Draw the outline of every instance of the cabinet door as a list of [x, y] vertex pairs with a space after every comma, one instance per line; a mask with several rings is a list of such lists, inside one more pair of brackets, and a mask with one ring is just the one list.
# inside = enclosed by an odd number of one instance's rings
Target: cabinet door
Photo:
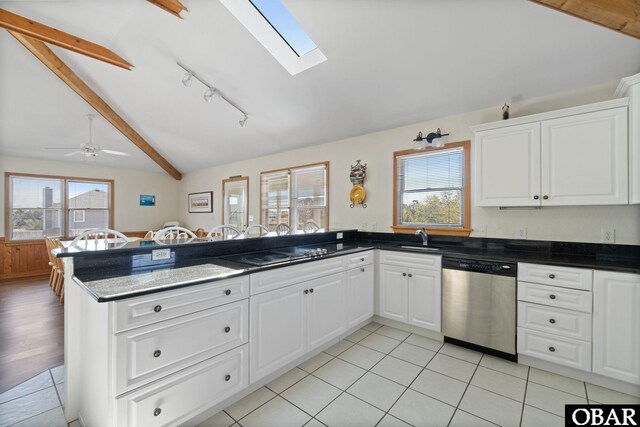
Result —
[[600, 271], [594, 271], [593, 345], [593, 372], [624, 381], [640, 385], [640, 275]]
[[307, 352], [315, 348], [338, 336], [345, 330], [346, 324], [347, 293], [346, 278], [346, 273], [340, 273], [305, 282], [305, 287], [310, 293], [306, 295], [307, 313]]
[[540, 206], [540, 123], [532, 123], [477, 132], [474, 140], [475, 150], [475, 205], [480, 206]]
[[408, 273], [409, 277], [408, 286], [408, 322], [415, 325], [431, 330], [441, 332], [441, 270], [431, 270], [410, 268]]
[[350, 328], [372, 317], [374, 313], [374, 274], [373, 265], [367, 265], [361, 267], [352, 269], [347, 272], [347, 328]]
[[627, 107], [616, 108], [554, 119], [542, 122], [542, 185], [543, 205], [553, 206], [564, 205], [583, 205], [628, 204], [628, 160]]
[[379, 315], [388, 318], [404, 322], [407, 322], [408, 314], [408, 294], [407, 271], [406, 267], [401, 267], [390, 265], [380, 264], [379, 269]]
[[250, 377], [251, 384], [306, 353], [307, 332], [306, 309], [306, 296], [302, 291], [307, 288], [305, 282], [281, 289], [264, 293], [250, 298]]

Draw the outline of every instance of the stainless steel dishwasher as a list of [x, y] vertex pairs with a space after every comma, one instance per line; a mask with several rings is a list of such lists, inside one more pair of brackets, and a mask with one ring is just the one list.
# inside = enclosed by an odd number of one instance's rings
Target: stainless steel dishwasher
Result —
[[443, 275], [443, 294], [442, 298], [443, 332], [446, 341], [488, 353], [511, 360], [517, 360], [516, 347], [516, 289], [517, 264], [513, 263], [448, 257], [442, 257]]

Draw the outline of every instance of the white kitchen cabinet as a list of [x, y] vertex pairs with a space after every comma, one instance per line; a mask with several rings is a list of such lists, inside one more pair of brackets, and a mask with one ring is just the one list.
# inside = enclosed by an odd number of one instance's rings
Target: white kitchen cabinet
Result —
[[[398, 265], [390, 263], [398, 252], [381, 252], [381, 259], [389, 264], [379, 264], [379, 305], [378, 312], [380, 316], [407, 323], [438, 332], [441, 330], [441, 257], [430, 255], [404, 254]], [[404, 265], [414, 265], [408, 268]]]
[[615, 94], [616, 97], [629, 97], [628, 115], [629, 123], [629, 204], [640, 204], [640, 73], [627, 77], [621, 80]]
[[596, 270], [594, 274], [593, 341], [593, 372], [610, 377], [635, 384], [640, 384], [640, 275]]
[[347, 273], [347, 330], [372, 317], [374, 313], [374, 269], [373, 265], [366, 265], [361, 267], [350, 269]]
[[379, 269], [379, 314], [380, 316], [403, 322], [407, 322], [408, 318], [408, 293], [407, 268], [393, 265], [380, 264]]
[[628, 98], [616, 100], [486, 124], [471, 127], [475, 133], [475, 205], [480, 206], [539, 206], [627, 204], [629, 200], [628, 129], [627, 120]]
[[542, 206], [624, 204], [628, 204], [628, 166], [627, 107], [616, 108], [542, 121], [541, 142], [542, 156]]
[[307, 294], [306, 295], [307, 319], [307, 352], [312, 350], [338, 336], [345, 330], [346, 322], [347, 296], [347, 279], [346, 273], [339, 273], [333, 275], [305, 282]]
[[540, 122], [504, 127], [478, 133], [474, 142], [476, 163], [475, 188], [476, 194], [475, 205], [480, 206], [538, 206], [540, 202]]
[[408, 281], [408, 323], [435, 331], [441, 331], [441, 270], [434, 270], [410, 268], [407, 275]]
[[305, 282], [253, 296], [250, 299], [250, 381], [254, 382], [306, 353], [307, 341], [307, 323], [306, 296], [303, 291], [308, 288]]

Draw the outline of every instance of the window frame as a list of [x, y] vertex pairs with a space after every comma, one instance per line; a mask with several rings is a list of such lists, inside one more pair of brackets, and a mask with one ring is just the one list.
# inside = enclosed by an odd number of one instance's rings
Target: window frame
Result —
[[427, 226], [425, 227], [429, 234], [438, 235], [447, 235], [468, 237], [472, 231], [471, 224], [471, 184], [470, 169], [471, 159], [470, 140], [447, 143], [444, 147], [429, 147], [422, 150], [412, 149], [393, 152], [393, 215], [392, 213], [393, 223], [392, 228], [394, 233], [409, 234], [413, 234], [416, 230], [424, 228], [422, 225], [399, 225], [399, 218], [400, 178], [398, 173], [399, 157], [415, 154], [421, 154], [445, 150], [458, 147], [462, 147], [463, 159], [463, 222], [462, 227], [448, 226], [437, 227], [433, 226]]
[[264, 175], [287, 171], [289, 178], [289, 186], [288, 190], [289, 196], [289, 222], [288, 224], [293, 232], [292, 222], [294, 218], [294, 210], [299, 208], [292, 206], [292, 191], [293, 187], [292, 180], [292, 171], [316, 167], [320, 166], [324, 166], [325, 172], [325, 207], [325, 222], [324, 226], [320, 224], [320, 228], [324, 228], [327, 232], [329, 228], [330, 196], [330, 162], [328, 161], [313, 163], [291, 167], [275, 169], [261, 172], [260, 175], [260, 224], [268, 227], [268, 224], [263, 224], [264, 213], [265, 209], [263, 209], [263, 179]]
[[[73, 212], [73, 222], [76, 223], [82, 223], [86, 222], [86, 210], [82, 209], [74, 209]], [[77, 219], [76, 216], [78, 214], [83, 214], [81, 215], [82, 219], [81, 220]]]
[[113, 229], [115, 208], [114, 199], [115, 187], [113, 179], [106, 179], [66, 176], [37, 174], [13, 172], [5, 172], [5, 198], [4, 196], [5, 210], [4, 216], [5, 222], [4, 230], [5, 234], [5, 240], [13, 242], [35, 242], [44, 240], [42, 239], [13, 239], [11, 236], [11, 217], [10, 213], [12, 208], [11, 194], [11, 177], [41, 178], [44, 179], [55, 179], [63, 181], [62, 191], [61, 216], [61, 227], [62, 231], [60, 239], [66, 240], [73, 238], [68, 235], [68, 217], [69, 213], [68, 196], [68, 185], [70, 181], [87, 182], [95, 182], [109, 185], [109, 223], [108, 228]]

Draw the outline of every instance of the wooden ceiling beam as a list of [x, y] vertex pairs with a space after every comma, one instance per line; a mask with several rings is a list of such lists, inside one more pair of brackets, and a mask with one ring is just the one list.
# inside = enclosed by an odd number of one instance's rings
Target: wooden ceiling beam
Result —
[[110, 50], [104, 47], [56, 29], [12, 13], [4, 9], [0, 8], [0, 27], [16, 33], [20, 33], [31, 38], [39, 40], [113, 65], [129, 70], [134, 66]]
[[9, 31], [20, 43], [66, 84], [134, 144], [175, 179], [179, 181], [183, 175], [161, 155], [120, 116], [76, 74], [50, 49], [42, 42], [18, 32]]
[[151, 3], [172, 14], [177, 17], [182, 19], [180, 14], [183, 10], [188, 12], [188, 9], [178, 0], [147, 0]]
[[640, 0], [530, 0], [534, 2], [573, 16], [608, 28], [635, 38], [640, 39]]

